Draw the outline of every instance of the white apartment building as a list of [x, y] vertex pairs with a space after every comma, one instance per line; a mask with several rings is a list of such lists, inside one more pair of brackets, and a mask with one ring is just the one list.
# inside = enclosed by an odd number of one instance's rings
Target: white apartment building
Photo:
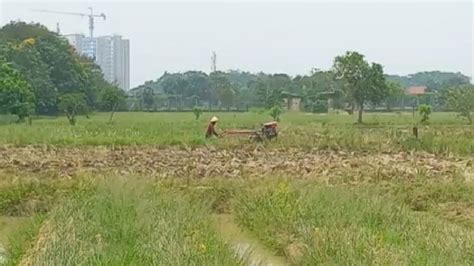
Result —
[[63, 37], [65, 37], [68, 41], [70, 44], [70, 45], [74, 47], [77, 53], [82, 54], [83, 40], [85, 37], [84, 35], [80, 34], [72, 34], [68, 35], [64, 35]]
[[129, 55], [130, 51], [129, 44], [129, 40], [123, 38], [119, 35], [105, 36], [93, 38], [87, 37], [81, 34], [73, 34], [64, 36], [75, 49], [79, 53], [94, 59], [96, 63], [101, 69], [106, 81], [116, 84], [125, 91], [130, 88], [130, 64]]

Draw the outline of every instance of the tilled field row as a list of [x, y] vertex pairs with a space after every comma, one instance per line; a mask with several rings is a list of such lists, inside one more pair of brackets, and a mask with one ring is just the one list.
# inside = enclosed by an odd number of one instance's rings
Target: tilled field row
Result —
[[107, 147], [63, 147], [59, 148], [30, 146], [26, 147], [5, 147], [0, 147], [0, 170], [5, 173], [53, 173], [59, 176], [71, 176], [79, 172], [115, 172], [123, 174], [143, 174], [159, 177], [226, 177], [274, 175], [289, 175], [296, 178], [314, 179], [329, 182], [342, 179], [348, 182], [366, 182], [399, 179], [411, 179], [419, 176], [440, 179], [463, 178], [470, 181], [474, 180], [473, 159], [465, 158], [447, 158], [425, 153], [360, 153], [354, 152], [289, 149], [285, 150], [268, 150], [261, 148], [247, 148], [228, 150], [218, 150], [211, 148], [184, 149], [170, 148], [162, 148], [147, 146], [113, 148]]

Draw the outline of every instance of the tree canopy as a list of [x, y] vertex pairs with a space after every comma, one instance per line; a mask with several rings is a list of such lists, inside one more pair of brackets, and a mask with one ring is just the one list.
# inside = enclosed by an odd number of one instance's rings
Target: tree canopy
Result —
[[[458, 81], [463, 83], [470, 78], [454, 73], [448, 73], [437, 75], [423, 74], [428, 72], [422, 72], [404, 77], [384, 75], [381, 65], [377, 64], [370, 64], [361, 56], [364, 63], [361, 74], [365, 77], [370, 77], [371, 86], [366, 86], [367, 79], [360, 80], [360, 87], [351, 87], [347, 79], [340, 78], [335, 68], [328, 70], [315, 69], [307, 75], [300, 75], [293, 77], [286, 74], [280, 74], [252, 73], [235, 70], [207, 74], [199, 71], [190, 71], [182, 73], [165, 73], [155, 81], [148, 81], [128, 92], [129, 96], [140, 100], [145, 108], [149, 109], [160, 101], [177, 109], [179, 105], [183, 105], [190, 109], [196, 106], [220, 106], [224, 108], [231, 106], [245, 106], [270, 108], [283, 102], [285, 95], [295, 95], [301, 97], [304, 108], [308, 111], [327, 110], [329, 100], [333, 108], [354, 111], [358, 104], [355, 97], [360, 101], [362, 96], [364, 104], [384, 104], [388, 110], [401, 104], [404, 93], [405, 84], [400, 81], [412, 77], [425, 76], [425, 83], [412, 82], [418, 86], [425, 86], [432, 83], [442, 83], [445, 87], [452, 83], [456, 85], [455, 79], [446, 79], [444, 76], [459, 77]], [[152, 103], [151, 106], [144, 104], [144, 100]], [[353, 75], [352, 80], [358, 78]], [[381, 91], [377, 88], [385, 88]], [[444, 81], [439, 80], [440, 76]]]
[[[316, 68], [306, 75], [291, 76], [284, 73], [253, 73], [237, 70], [219, 71], [208, 74], [201, 71], [189, 71], [182, 73], [165, 73], [156, 80], [149, 81], [127, 92], [132, 101], [139, 102], [140, 108], [157, 110], [157, 106], [180, 109], [185, 106], [189, 109], [194, 107], [215, 106], [222, 108], [262, 107], [269, 109], [283, 103], [286, 97], [300, 97], [305, 109], [309, 111], [327, 111], [330, 107], [354, 111], [357, 106], [361, 117], [364, 106], [385, 103], [387, 110], [399, 102], [403, 95], [403, 88], [410, 86], [426, 86], [437, 98], [442, 89], [469, 84], [469, 78], [461, 74], [435, 71], [429, 72], [421, 72], [406, 76], [385, 75], [380, 64], [367, 62], [362, 54], [355, 52], [349, 52], [335, 58], [333, 67], [329, 70], [320, 70]], [[103, 102], [124, 94], [120, 89], [104, 80], [101, 70], [91, 59], [78, 55], [64, 38], [38, 24], [19, 22], [12, 22], [0, 28], [0, 58], [29, 86], [24, 86], [31, 94], [33, 111], [38, 114], [57, 114], [63, 111], [59, 106], [59, 98], [67, 94], [83, 95], [85, 103], [84, 110], [112, 110], [109, 104]], [[119, 109], [124, 108], [121, 103]], [[109, 98], [103, 95], [114, 96]], [[442, 99], [437, 99], [438, 104]]]
[[19, 120], [20, 121], [29, 116], [34, 109], [34, 96], [29, 85], [19, 72], [15, 70], [3, 60], [0, 59], [0, 111], [4, 113], [9, 113], [18, 116]]
[[472, 113], [474, 112], [474, 85], [461, 85], [463, 86], [458, 86], [450, 88], [445, 91], [446, 103], [449, 109], [456, 111], [458, 115], [466, 119], [470, 125], [473, 123]]
[[387, 75], [387, 79], [399, 82], [403, 87], [418, 86], [425, 86], [431, 91], [437, 91], [444, 88], [463, 85], [470, 84], [470, 78], [460, 73], [445, 72], [437, 71], [431, 71], [427, 72], [420, 72], [413, 74], [405, 76], [391, 75]]
[[109, 89], [111, 84], [105, 81], [99, 67], [91, 59], [79, 56], [65, 39], [41, 25], [21, 22], [11, 22], [0, 29], [0, 57], [10, 64], [12, 68], [19, 72], [29, 86], [28, 90], [33, 94], [35, 110], [37, 114], [55, 114], [62, 111], [59, 107], [59, 97], [68, 94], [83, 94], [87, 110], [98, 109], [102, 106], [99, 100], [102, 90]]
[[345, 86], [348, 99], [353, 106], [357, 105], [359, 112], [358, 122], [362, 124], [362, 116], [365, 104], [369, 102], [375, 105], [381, 103], [388, 95], [389, 90], [388, 89], [383, 71], [383, 67], [379, 64], [375, 63], [370, 64], [365, 60], [364, 56], [356, 52], [346, 52], [346, 54], [335, 58], [333, 67], [337, 78], [342, 80], [348, 85]]

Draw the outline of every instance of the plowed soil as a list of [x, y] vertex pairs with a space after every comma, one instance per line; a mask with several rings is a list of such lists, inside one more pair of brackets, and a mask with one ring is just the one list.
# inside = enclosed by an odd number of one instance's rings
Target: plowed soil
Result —
[[72, 176], [79, 172], [109, 172], [124, 174], [141, 174], [149, 176], [178, 178], [183, 177], [233, 177], [244, 176], [249, 177], [267, 175], [287, 175], [295, 178], [316, 179], [329, 183], [341, 180], [345, 182], [372, 182], [397, 179], [410, 179], [420, 176], [427, 178], [445, 179], [458, 178], [472, 179], [473, 167], [473, 159], [465, 158], [447, 158], [425, 153], [366, 153], [291, 149], [285, 150], [266, 150], [262, 148], [248, 147], [230, 150], [218, 150], [206, 147], [194, 149], [160, 148], [149, 146], [112, 148], [108, 147], [69, 147], [57, 148], [46, 146], [30, 146], [24, 147], [2, 146], [0, 150], [0, 171], [4, 173], [46, 173], [59, 176]]

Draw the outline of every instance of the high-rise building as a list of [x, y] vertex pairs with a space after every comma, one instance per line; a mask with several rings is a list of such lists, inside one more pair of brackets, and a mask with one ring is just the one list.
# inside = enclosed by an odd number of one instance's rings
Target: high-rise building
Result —
[[127, 88], [127, 91], [130, 87], [130, 41], [127, 39], [123, 41], [124, 58], [123, 61], [124, 66], [123, 70], [124, 82], [124, 87]]
[[68, 35], [64, 35], [64, 36], [68, 41], [75, 49], [77, 53], [82, 54], [83, 40], [85, 38], [83, 34], [72, 34]]
[[95, 62], [101, 69], [105, 79], [109, 82], [117, 85], [124, 90], [128, 90], [130, 86], [130, 64], [129, 55], [130, 51], [129, 44], [129, 40], [123, 38], [119, 35], [105, 36], [94, 38], [89, 37], [79, 34], [74, 34], [70, 35], [66, 35], [65, 37], [78, 53], [94, 59]]
[[92, 37], [84, 37], [82, 40], [82, 54], [90, 58], [96, 59], [96, 39]]

